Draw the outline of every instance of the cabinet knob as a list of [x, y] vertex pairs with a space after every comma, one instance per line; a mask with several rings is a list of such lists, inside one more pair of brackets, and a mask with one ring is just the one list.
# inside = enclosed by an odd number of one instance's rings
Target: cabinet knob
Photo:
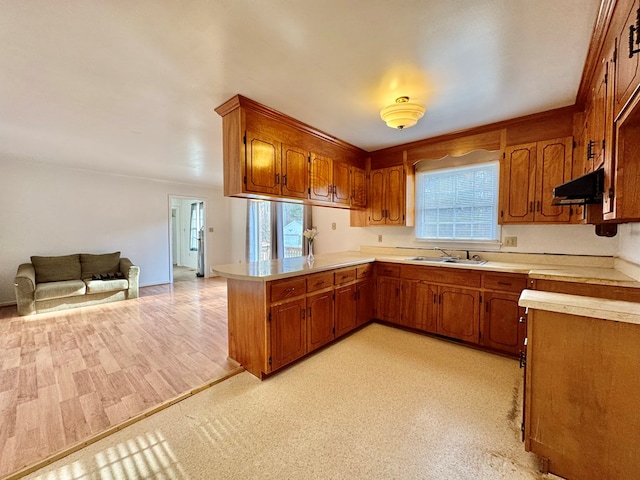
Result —
[[524, 316], [520, 316], [519, 319], [519, 323], [524, 324], [522, 323], [526, 323], [526, 318]]

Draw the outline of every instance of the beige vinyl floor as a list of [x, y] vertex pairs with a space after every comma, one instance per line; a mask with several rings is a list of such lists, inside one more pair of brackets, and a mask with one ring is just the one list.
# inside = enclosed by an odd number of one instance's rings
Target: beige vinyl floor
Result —
[[120, 479], [506, 479], [511, 480], [556, 478], [538, 473], [536, 457], [525, 452], [520, 439], [522, 373], [516, 361], [436, 339], [374, 323], [261, 382], [245, 371], [93, 444], [26, 477], [39, 480]]

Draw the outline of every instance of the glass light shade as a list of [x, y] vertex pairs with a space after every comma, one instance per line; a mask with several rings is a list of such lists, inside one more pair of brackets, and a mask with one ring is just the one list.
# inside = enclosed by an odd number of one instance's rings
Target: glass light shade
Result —
[[396, 100], [396, 103], [388, 106], [381, 109], [380, 114], [381, 118], [386, 122], [387, 126], [398, 129], [408, 128], [414, 126], [417, 122], [425, 113], [425, 106], [415, 103], [410, 103], [408, 97], [401, 97]]

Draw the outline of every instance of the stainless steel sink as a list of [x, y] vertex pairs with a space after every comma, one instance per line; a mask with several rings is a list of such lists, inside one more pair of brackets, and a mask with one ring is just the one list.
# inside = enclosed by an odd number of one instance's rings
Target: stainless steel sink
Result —
[[481, 265], [486, 263], [486, 260], [472, 259], [465, 259], [453, 258], [451, 259], [445, 259], [443, 263], [453, 263], [460, 264], [477, 265]]
[[463, 259], [455, 257], [431, 257], [418, 256], [406, 258], [406, 260], [413, 261], [418, 261], [428, 263], [452, 263], [456, 264], [477, 265], [482, 265], [486, 263], [486, 260], [474, 259]]

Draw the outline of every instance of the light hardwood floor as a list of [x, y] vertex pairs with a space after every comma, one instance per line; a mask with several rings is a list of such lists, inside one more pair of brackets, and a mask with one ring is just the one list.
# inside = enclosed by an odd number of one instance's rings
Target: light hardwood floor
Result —
[[242, 370], [237, 363], [227, 358], [227, 314], [226, 281], [220, 277], [196, 281], [141, 288], [140, 298], [109, 304], [25, 317], [17, 316], [15, 306], [0, 308], [0, 478], [53, 457], [56, 453], [78, 448], [139, 418]]

